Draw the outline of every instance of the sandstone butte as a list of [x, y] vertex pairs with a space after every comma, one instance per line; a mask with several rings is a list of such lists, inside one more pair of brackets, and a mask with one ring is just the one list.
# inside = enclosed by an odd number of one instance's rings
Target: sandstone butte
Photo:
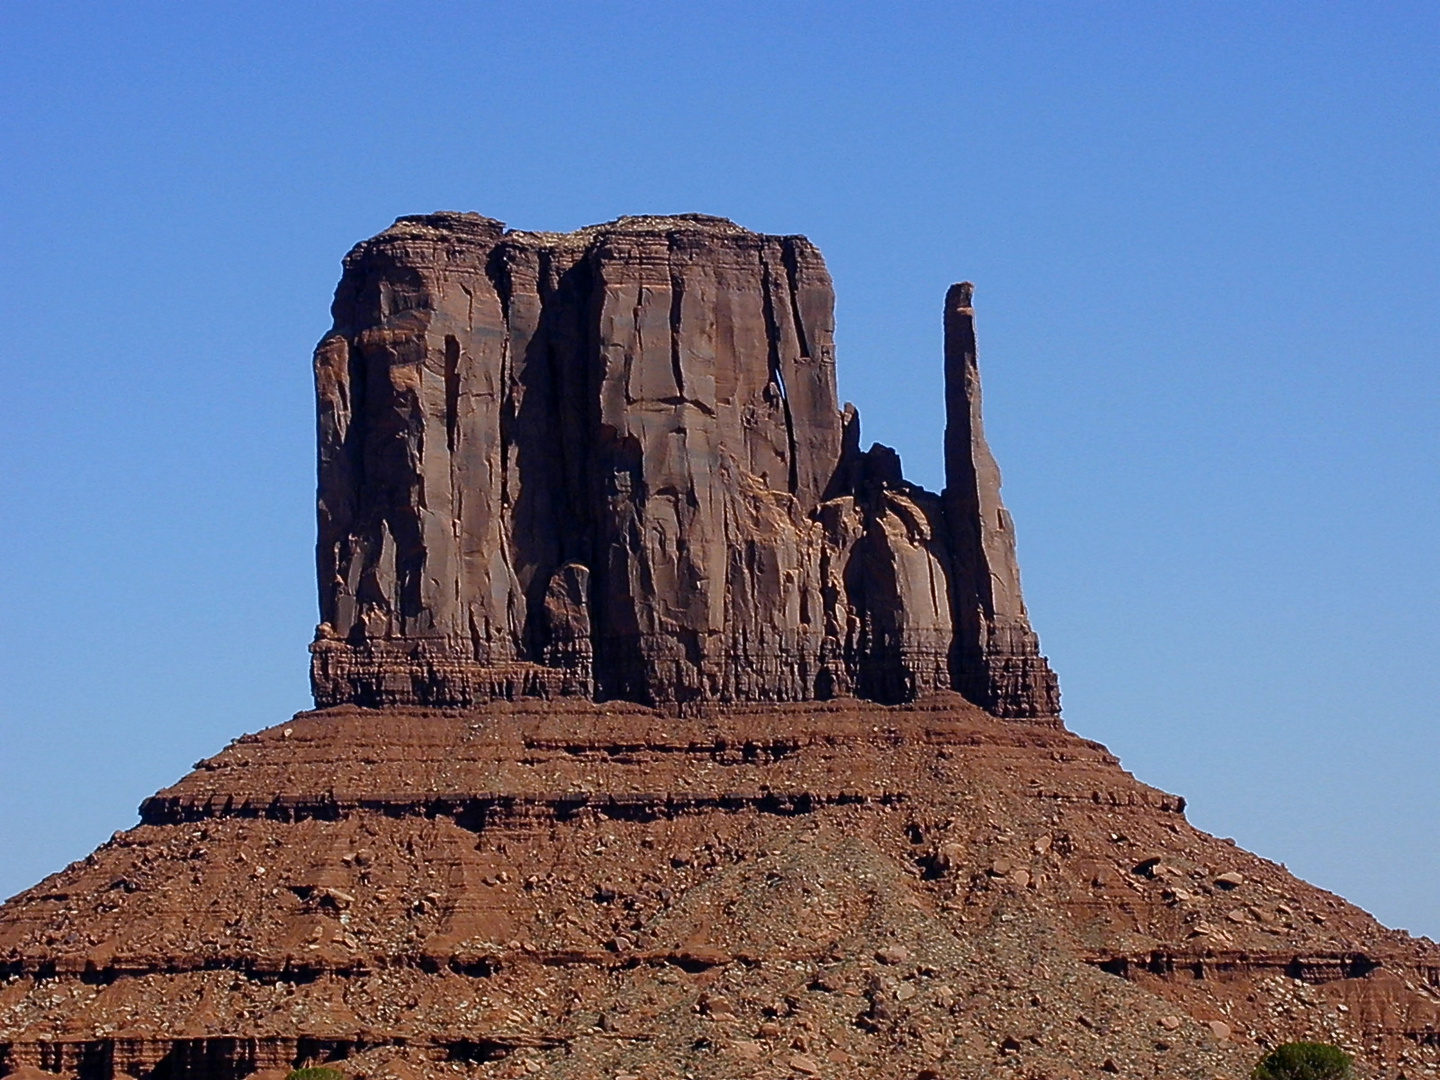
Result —
[[410, 216], [350, 252], [315, 362], [319, 443], [318, 630], [311, 654], [315, 709], [235, 742], [141, 806], [139, 824], [0, 907], [0, 1073], [24, 1078], [230, 1080], [328, 1061], [350, 1077], [841, 1078], [1076, 1080], [1108, 1076], [1242, 1080], [1263, 1050], [1288, 1040], [1332, 1041], [1355, 1053], [1362, 1077], [1428, 1078], [1440, 1067], [1440, 952], [1186, 821], [1183, 800], [1137, 782], [1104, 747], [1070, 733], [1021, 597], [1012, 526], [982, 429], [971, 286], [954, 285], [944, 299], [945, 490], [936, 495], [904, 480], [893, 450], [861, 447], [857, 414], [836, 400], [832, 286], [819, 252], [801, 236], [761, 236], [711, 216], [625, 218], [570, 234], [524, 233], [474, 214]]

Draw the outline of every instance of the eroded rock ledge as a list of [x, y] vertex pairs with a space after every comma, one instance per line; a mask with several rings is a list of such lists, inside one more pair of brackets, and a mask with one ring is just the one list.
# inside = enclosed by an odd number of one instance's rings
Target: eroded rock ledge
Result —
[[628, 218], [566, 234], [517, 232], [473, 213], [407, 217], [347, 255], [328, 333], [315, 352], [319, 428], [318, 569], [322, 621], [311, 654], [316, 704], [468, 706], [490, 700], [571, 695], [649, 703], [796, 701], [852, 696], [893, 703], [952, 688], [999, 717], [1044, 717], [1058, 714], [1058, 686], [1026, 617], [1014, 553], [1013, 525], [999, 498], [999, 473], [983, 436], [970, 285], [953, 286], [945, 302], [946, 490], [938, 496], [905, 481], [893, 450], [860, 451], [858, 414], [836, 400], [832, 285], [820, 254], [803, 236], [763, 236], [705, 215]]

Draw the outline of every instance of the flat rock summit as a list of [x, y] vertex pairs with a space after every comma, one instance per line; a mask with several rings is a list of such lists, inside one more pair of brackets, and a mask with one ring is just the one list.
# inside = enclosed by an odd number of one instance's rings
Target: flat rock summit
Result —
[[1355, 1055], [1360, 1076], [1415, 1080], [1440, 1075], [1440, 951], [1187, 822], [1182, 799], [1139, 783], [1101, 746], [1069, 732], [1021, 595], [1013, 526], [982, 426], [972, 286], [957, 283], [944, 296], [945, 490], [935, 494], [905, 480], [894, 450], [862, 446], [858, 413], [837, 399], [832, 285], [819, 252], [802, 236], [766, 236], [708, 216], [631, 217], [565, 234], [516, 231], [473, 213], [405, 217], [346, 256], [329, 331], [317, 347], [319, 625], [310, 653], [315, 709], [235, 742], [141, 805], [139, 823], [0, 908], [0, 1075], [33, 1080], [278, 1080], [295, 1065], [327, 1063], [352, 1080], [818, 1078], [1104, 1080], [1108, 1077], [1244, 1080], [1264, 1050], [1295, 1039], [1337, 1043]]

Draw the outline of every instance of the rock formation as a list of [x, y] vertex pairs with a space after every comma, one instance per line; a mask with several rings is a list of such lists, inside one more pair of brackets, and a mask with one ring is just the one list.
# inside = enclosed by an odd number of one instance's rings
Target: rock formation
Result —
[[1339, 1043], [1360, 1056], [1363, 1077], [1424, 1078], [1440, 1065], [1440, 947], [1385, 929], [1364, 913], [1186, 822], [1183, 800], [1138, 783], [1101, 747], [1048, 722], [999, 720], [948, 692], [896, 707], [859, 701], [734, 705], [699, 718], [621, 702], [519, 700], [466, 711], [331, 707], [242, 738], [142, 805], [140, 823], [0, 909], [0, 1073], [37, 1067], [73, 1080], [227, 1080], [327, 1059], [350, 1077], [401, 1080], [748, 1078], [1181, 1078], [1242, 1080], [1265, 1047], [1296, 1038]]
[[513, 232], [479, 215], [437, 214], [406, 219], [350, 252], [334, 304], [334, 327], [315, 352], [320, 451], [318, 569], [322, 620], [312, 666], [316, 704], [468, 706], [499, 698], [576, 695], [650, 703], [797, 701], [853, 695], [890, 703], [953, 687], [998, 716], [1056, 716], [1059, 696], [1020, 599], [1011, 521], [999, 499], [999, 474], [983, 437], [969, 285], [955, 287], [946, 301], [946, 492], [938, 497], [904, 481], [893, 451], [859, 448], [858, 415], [837, 405], [831, 282], [818, 251], [802, 237], [759, 236], [716, 217], [629, 218], [567, 234]]
[[1066, 731], [1020, 597], [1011, 524], [982, 430], [970, 286], [951, 288], [945, 306], [946, 490], [937, 496], [905, 482], [892, 450], [859, 450], [858, 419], [835, 405], [829, 284], [817, 252], [800, 238], [761, 237], [714, 218], [634, 218], [569, 235], [513, 233], [471, 214], [408, 218], [351, 253], [316, 367], [320, 406], [320, 586], [325, 625], [312, 654], [318, 709], [235, 742], [141, 806], [140, 823], [0, 908], [0, 1076], [23, 1080], [281, 1080], [294, 1065], [328, 1061], [349, 1080], [669, 1080], [711, 1078], [878, 1080], [1153, 1078], [1240, 1080], [1265, 1048], [1296, 1039], [1337, 1043], [1358, 1055], [1361, 1079], [1418, 1080], [1440, 1070], [1440, 946], [1407, 935], [1186, 821], [1183, 800], [1135, 781], [1104, 748]]

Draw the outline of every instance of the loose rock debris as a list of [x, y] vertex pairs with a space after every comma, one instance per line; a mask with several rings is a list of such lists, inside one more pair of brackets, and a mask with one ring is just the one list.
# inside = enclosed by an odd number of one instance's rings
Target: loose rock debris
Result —
[[[632, 705], [497, 705], [469, 712], [319, 710], [239, 741], [144, 806], [141, 824], [5, 905], [0, 923], [0, 1062], [72, 1077], [145, 1075], [185, 1059], [188, 1076], [225, 1076], [333, 1059], [354, 1077], [918, 1077], [1135, 1075], [1241, 1080], [1264, 1048], [1295, 1039], [1335, 1042], [1358, 1056], [1365, 1076], [1426, 1077], [1437, 1065], [1440, 948], [1384, 928], [1358, 909], [1188, 825], [1175, 798], [1133, 780], [1102, 747], [1049, 724], [996, 720], [952, 694], [894, 708], [854, 702], [727, 710], [709, 718], [680, 718]], [[779, 740], [791, 747], [784, 756], [727, 752]]]

